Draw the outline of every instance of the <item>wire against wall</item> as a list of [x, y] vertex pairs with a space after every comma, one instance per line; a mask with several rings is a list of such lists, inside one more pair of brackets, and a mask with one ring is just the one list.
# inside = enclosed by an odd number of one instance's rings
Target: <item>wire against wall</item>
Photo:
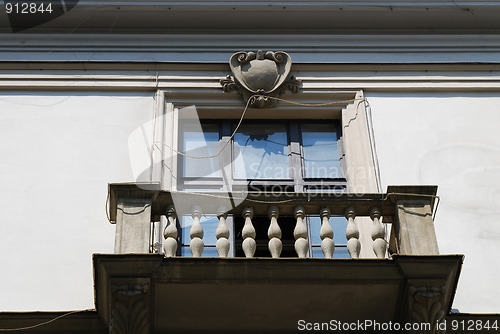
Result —
[[44, 322], [29, 326], [16, 328], [0, 328], [0, 331], [19, 331], [31, 329], [43, 326], [53, 322], [69, 315], [78, 313], [91, 311], [95, 311], [95, 309], [87, 309], [83, 310], [71, 311], [56, 317], [50, 320]]
[[[258, 97], [266, 97], [262, 95], [252, 95], [247, 102], [236, 127], [229, 139], [219, 151], [215, 155], [207, 156], [191, 156], [177, 150], [165, 143], [160, 141], [154, 141], [152, 146], [159, 147], [155, 144], [161, 144], [169, 148], [176, 153], [189, 158], [198, 159], [207, 159], [214, 158], [220, 155], [225, 148], [230, 142], [237, 132], [243, 120], [247, 110], [252, 100]], [[370, 117], [369, 123], [371, 120], [371, 106], [366, 98], [359, 98], [315, 104], [302, 103], [275, 97], [267, 97], [268, 98], [287, 103], [295, 105], [310, 107], [321, 107], [331, 105], [348, 103], [349, 102], [359, 101], [358, 103], [364, 102], [369, 111]], [[392, 194], [387, 194], [386, 199], [391, 195], [416, 196], [437, 198], [437, 203], [432, 218], [435, 219], [440, 200], [439, 196], [433, 195], [400, 193], [402, 194], [390, 193]], [[381, 192], [380, 175], [380, 171], [378, 165], [378, 160], [376, 157], [376, 152], [372, 150], [372, 154], [375, 154], [375, 158], [377, 166], [377, 186]], [[108, 210], [108, 204], [110, 195], [108, 190], [106, 201], [106, 216], [109, 222], [111, 223]], [[192, 194], [217, 197], [217, 195], [212, 195], [197, 193]], [[371, 125], [371, 131], [370, 135], [374, 141], [373, 127]], [[286, 200], [284, 201], [274, 203], [278, 204], [291, 201], [292, 200]], [[253, 200], [257, 203], [261, 201]], [[372, 146], [376, 145], [373, 141]], [[156, 118], [156, 111], [155, 116]]]
[[[230, 199], [243, 200], [254, 203], [265, 204], [281, 204], [293, 202], [298, 201], [303, 201], [303, 199], [298, 199], [292, 198], [284, 200], [274, 201], [267, 201], [251, 199], [247, 197], [224, 196], [217, 194], [211, 194], [199, 192], [182, 191], [183, 194], [214, 198], [223, 199]], [[432, 215], [432, 219], [435, 220], [435, 218], [440, 201], [440, 197], [436, 195], [425, 194], [405, 193], [388, 193], [382, 201], [386, 201], [389, 197], [394, 195], [398, 196], [421, 197], [432, 198], [436, 198], [437, 202]], [[111, 222], [109, 216], [108, 209], [109, 191], [108, 187], [108, 194], [106, 202], [106, 215], [110, 224]], [[135, 184], [134, 182], [129, 184]], [[358, 194], [354, 194], [355, 197]]]
[[167, 147], [177, 154], [184, 156], [188, 158], [197, 159], [209, 159], [218, 157], [226, 147], [231, 141], [236, 134], [240, 127], [249, 106], [254, 99], [260, 97], [265, 97], [269, 99], [272, 99], [295, 105], [311, 107], [322, 107], [330, 105], [341, 104], [357, 101], [363, 102], [367, 100], [364, 98], [358, 98], [346, 100], [329, 102], [325, 103], [315, 104], [309, 104], [296, 102], [275, 97], [271, 97], [260, 95], [252, 95], [248, 100], [242, 113], [238, 123], [235, 129], [229, 138], [216, 154], [208, 156], [192, 156], [185, 153], [177, 150], [171, 146], [166, 143], [159, 141], [154, 141], [153, 145], [157, 147], [156, 144], [160, 144]]
[[105, 206], [106, 216], [109, 223], [112, 224], [111, 220], [110, 220], [108, 204], [109, 204], [110, 194], [109, 188], [108, 186], [106, 201]]
[[[113, 224], [110, 218], [109, 211], [109, 206], [108, 206], [110, 198], [110, 188], [108, 185], [107, 191], [107, 195], [105, 205], [106, 216], [109, 223]], [[124, 183], [119, 183], [122, 185], [134, 185], [143, 184], [148, 185], [152, 183], [150, 182], [128, 182]]]
[[435, 198], [438, 200], [437, 201], [432, 217], [432, 218], [434, 222], [435, 218], [440, 201], [440, 197], [436, 195], [426, 194], [403, 193], [402, 193], [388, 193], [384, 199], [384, 201], [388, 199], [390, 195], [391, 196], [394, 195], [401, 196], [420, 197]]
[[[267, 201], [250, 199], [246, 197], [242, 197], [240, 198], [232, 196], [225, 196], [216, 194], [212, 194], [197, 192], [182, 191], [183, 194], [189, 194], [199, 196], [216, 198], [223, 199], [229, 199], [244, 200], [250, 202], [265, 204], [281, 204], [288, 203], [296, 201], [304, 201], [301, 198], [297, 199], [291, 198], [291, 199], [276, 201]], [[425, 194], [407, 193], [388, 193], [382, 201], [386, 201], [389, 197], [394, 195], [398, 196], [421, 197], [432, 198], [436, 198], [437, 200], [436, 206], [435, 206], [432, 218], [434, 221], [440, 201], [440, 197], [436, 195]], [[360, 194], [352, 194], [355, 196]]]
[[370, 142], [370, 148], [372, 155], [372, 161], [374, 165], [376, 177], [377, 187], [378, 191], [382, 193], [382, 188], [380, 170], [378, 155], [376, 149], [375, 135], [374, 131], [371, 106], [367, 99], [364, 99], [366, 115], [366, 120]]
[[[150, 171], [150, 181], [154, 180], [153, 179], [153, 175], [154, 155], [154, 151], [156, 132], [157, 124], [157, 120], [159, 116], [160, 106], [159, 108], [159, 103], [161, 103], [162, 99], [159, 99], [161, 95], [157, 85], [155, 94], [153, 97], [154, 102], [153, 115], [154, 121], [153, 125], [153, 129], [152, 140], [153, 142], [150, 149], [151, 154], [150, 155], [150, 162], [151, 166]], [[158, 79], [158, 69], [157, 71], [157, 81]], [[157, 84], [158, 86], [158, 81]]]

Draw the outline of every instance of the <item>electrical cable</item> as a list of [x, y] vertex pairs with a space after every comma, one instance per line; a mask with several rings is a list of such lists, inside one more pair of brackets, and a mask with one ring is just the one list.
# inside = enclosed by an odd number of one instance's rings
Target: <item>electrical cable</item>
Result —
[[366, 117], [370, 143], [370, 148], [372, 155], [372, 161], [374, 165], [376, 177], [377, 186], [378, 192], [382, 192], [381, 178], [378, 157], [376, 150], [375, 135], [373, 126], [372, 113], [371, 106], [367, 99], [364, 99], [366, 113], [368, 117]]
[[[192, 195], [222, 199], [237, 200], [246, 201], [254, 203], [265, 204], [280, 204], [292, 202], [298, 200], [296, 199], [291, 199], [276, 201], [267, 201], [250, 199], [246, 197], [223, 196], [222, 195], [212, 194], [197, 192], [181, 191], [183, 192], [178, 192], [183, 195], [187, 194], [188, 195]], [[233, 194], [236, 192], [230, 192]]]
[[420, 197], [427, 197], [436, 198], [437, 200], [436, 207], [435, 205], [434, 211], [432, 216], [433, 222], [435, 219], [435, 215], [436, 217], [438, 207], [440, 202], [440, 197], [436, 195], [424, 194], [403, 193], [388, 193], [384, 199], [383, 201], [387, 200], [390, 197], [388, 196], [396, 195], [401, 196]]
[[[108, 185], [105, 207], [106, 216], [109, 223], [113, 224], [111, 220], [110, 221], [109, 210], [108, 205], [110, 197], [110, 189]], [[145, 184], [147, 185], [152, 183], [150, 182], [129, 182], [127, 183], [120, 183], [120, 185], [134, 185], [141, 184]]]
[[243, 111], [238, 123], [235, 129], [229, 138], [219, 151], [215, 155], [205, 156], [192, 156], [174, 149], [173, 147], [163, 142], [159, 141], [154, 141], [153, 145], [159, 144], [163, 145], [167, 147], [176, 153], [185, 157], [195, 159], [209, 159], [218, 157], [231, 141], [239, 129], [240, 126], [248, 109], [250, 104], [255, 98], [260, 97], [264, 97], [296, 105], [311, 107], [318, 107], [331, 105], [338, 104], [342, 104], [355, 101], [365, 101], [365, 99], [352, 99], [340, 101], [335, 101], [326, 103], [316, 104], [308, 104], [296, 102], [275, 97], [270, 97], [262, 95], [252, 95], [248, 100]]
[[[156, 141], [152, 144], [156, 147], [159, 147], [155, 144], [161, 144], [171, 149], [178, 154], [189, 158], [198, 159], [208, 159], [218, 157], [231, 141], [239, 129], [250, 104], [256, 97], [266, 97], [262, 95], [252, 95], [247, 102], [236, 127], [230, 137], [220, 150], [215, 155], [198, 157], [188, 155], [175, 149], [166, 143]], [[371, 120], [371, 108], [366, 98], [358, 98], [340, 101], [336, 101], [318, 104], [308, 104], [296, 102], [275, 97], [267, 97], [268, 98], [296, 105], [312, 107], [317, 107], [338, 104], [343, 104], [349, 102], [360, 101], [357, 103], [365, 102], [370, 111], [370, 122]], [[439, 196], [434, 195], [399, 193], [391, 193], [386, 195], [385, 201], [390, 195], [395, 195], [423, 197], [430, 197], [437, 198], [437, 202], [434, 211], [432, 219], [434, 220], [436, 215], [440, 200]], [[238, 198], [226, 196], [222, 196], [213, 194], [199, 193], [183, 191], [182, 194], [189, 194], [201, 196], [213, 197], [223, 199], [228, 199], [232, 200]], [[295, 201], [292, 199], [272, 202], [268, 201], [264, 201], [240, 198], [242, 200], [246, 200], [250, 202], [273, 204], [280, 204]], [[110, 195], [108, 188], [108, 193], [106, 201], [106, 215], [109, 222], [111, 223], [108, 211], [108, 204]], [[378, 165], [378, 159], [376, 159], [377, 167], [378, 186], [380, 187], [380, 177]], [[372, 136], [375, 134], [371, 133], [369, 134]], [[372, 151], [374, 155], [377, 153]]]
[[339, 101], [335, 101], [323, 103], [316, 104], [302, 103], [288, 100], [280, 98], [260, 95], [255, 95], [252, 97], [264, 97], [287, 103], [301, 106], [312, 107], [319, 107], [338, 104], [342, 104], [350, 102], [359, 101], [361, 102], [366, 100], [367, 99], [361, 98], [357, 98]]
[[[223, 199], [233, 199], [245, 201], [258, 203], [277, 204], [287, 203], [297, 201], [303, 201], [303, 198], [297, 199], [298, 198], [293, 198], [285, 200], [276, 201], [272, 201], [254, 200], [247, 197], [243, 197], [225, 196], [217, 194], [213, 194], [200, 192], [191, 192], [182, 190], [178, 193], [184, 195], [192, 195], [205, 197], [209, 197]], [[440, 197], [436, 195], [425, 194], [405, 193], [388, 193], [382, 201], [386, 201], [390, 196], [394, 195], [401, 196], [435, 198], [438, 200], [434, 209], [433, 218], [434, 219], [440, 199]], [[322, 197], [323, 195], [322, 193], [318, 193], [315, 195], [317, 193], [310, 193], [309, 195], [317, 196]], [[353, 197], [356, 197], [356, 194], [353, 194]], [[238, 192], [232, 192], [234, 194]], [[242, 190], [242, 194], [244, 193]]]
[[224, 145], [220, 149], [215, 155], [198, 157], [194, 156], [191, 156], [185, 153], [179, 151], [175, 149], [171, 146], [163, 142], [157, 141], [154, 142], [154, 145], [158, 143], [163, 145], [169, 148], [178, 154], [184, 156], [188, 158], [199, 159], [209, 159], [213, 158], [218, 157], [231, 141], [239, 128], [243, 120], [245, 114], [252, 99], [255, 95], [250, 98], [249, 99], [243, 111], [238, 124], [234, 131], [230, 137]]
[[[154, 96], [153, 97], [154, 102], [153, 115], [154, 119], [153, 128], [152, 140], [154, 141], [154, 140], [156, 136], [156, 131], [158, 115], [160, 109], [158, 105], [160, 99], [157, 97], [159, 97], [158, 84], [159, 83], [157, 82], [156, 91]], [[150, 169], [150, 181], [154, 180], [153, 179], [153, 175], [154, 155], [154, 150], [155, 142], [153, 142], [150, 149], [151, 152], [150, 157], [151, 168]], [[158, 81], [158, 69], [157, 71], [157, 81]]]
[[105, 207], [106, 215], [107, 219], [110, 224], [112, 224], [111, 220], [110, 220], [108, 204], [109, 203], [110, 195], [109, 186], [108, 189], [107, 194]]
[[46, 325], [69, 315], [83, 312], [92, 311], [96, 311], [93, 309], [84, 309], [86, 310], [82, 310], [72, 311], [56, 317], [50, 320], [37, 324], [31, 326], [15, 328], [10, 328], [6, 329], [4, 328], [0, 328], [0, 331], [19, 331], [31, 329]]

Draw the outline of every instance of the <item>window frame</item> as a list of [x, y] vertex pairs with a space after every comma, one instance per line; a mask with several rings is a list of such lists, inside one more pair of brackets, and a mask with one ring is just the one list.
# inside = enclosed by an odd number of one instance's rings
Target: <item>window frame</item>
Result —
[[[288, 158], [288, 167], [292, 174], [290, 178], [282, 179], [236, 179], [234, 173], [234, 138], [230, 137], [234, 130], [237, 122], [232, 119], [223, 119], [219, 120], [209, 119], [200, 119], [200, 124], [216, 124], [219, 128], [219, 150], [223, 147], [227, 141], [231, 140], [227, 148], [222, 151], [219, 157], [219, 169], [222, 171], [226, 165], [230, 165], [230, 173], [227, 177], [228, 183], [223, 176], [217, 178], [211, 177], [184, 177], [185, 162], [188, 158], [178, 155], [178, 181], [179, 190], [205, 190], [236, 191], [243, 189], [259, 191], [277, 186], [287, 187], [287, 191], [304, 192], [313, 187], [336, 189], [340, 191], [346, 191], [348, 187], [347, 179], [341, 163], [339, 167], [344, 177], [340, 178], [305, 178], [305, 166], [302, 133], [301, 125], [306, 124], [324, 124], [325, 121], [333, 124], [336, 132], [339, 160], [342, 156], [342, 127], [338, 119], [315, 120], [306, 120], [302, 119], [292, 120], [275, 119], [271, 120], [247, 120], [245, 124], [255, 124], [264, 122], [268, 124], [281, 124], [285, 125], [287, 137]], [[183, 152], [184, 144], [183, 128], [189, 121], [179, 121], [179, 136], [178, 140], [180, 151]]]

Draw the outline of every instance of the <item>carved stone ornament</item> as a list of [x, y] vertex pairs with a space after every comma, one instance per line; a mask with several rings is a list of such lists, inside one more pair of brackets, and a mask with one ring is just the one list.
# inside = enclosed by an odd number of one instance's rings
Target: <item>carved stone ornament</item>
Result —
[[251, 107], [257, 108], [272, 107], [279, 101], [275, 98], [284, 93], [287, 89], [294, 93], [298, 92], [301, 81], [292, 76], [288, 78], [291, 68], [291, 58], [287, 53], [280, 51], [266, 51], [259, 50], [256, 52], [249, 52], [241, 51], [232, 55], [229, 62], [233, 76], [229, 76], [219, 81], [223, 88], [224, 92], [228, 92], [235, 90], [241, 94], [245, 101]]
[[447, 331], [443, 330], [445, 313], [444, 306], [444, 286], [409, 286], [409, 320], [414, 323], [426, 323], [431, 325], [431, 329], [425, 330], [415, 331], [416, 333], [435, 334], [443, 334]]
[[150, 332], [149, 319], [149, 313], [147, 297], [149, 288], [149, 284], [128, 284], [118, 285], [112, 284], [111, 286], [112, 298], [113, 302], [112, 306], [109, 333], [112, 334], [146, 334]]

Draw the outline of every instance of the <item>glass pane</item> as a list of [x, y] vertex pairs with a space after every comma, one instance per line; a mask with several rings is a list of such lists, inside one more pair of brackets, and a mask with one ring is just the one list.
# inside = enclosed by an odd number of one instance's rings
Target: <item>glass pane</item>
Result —
[[[218, 218], [214, 216], [202, 216], [200, 219], [204, 234], [203, 239], [205, 246], [210, 245], [215, 245], [217, 240], [216, 235], [216, 231], [218, 224]], [[193, 222], [193, 218], [189, 215], [184, 215], [181, 222], [182, 234], [182, 238], [181, 243], [188, 246], [191, 240], [190, 235], [190, 230], [192, 226]]]
[[338, 246], [340, 247], [336, 247], [335, 250], [333, 258], [344, 258], [346, 259], [351, 258], [346, 246]]
[[[334, 216], [329, 219], [330, 224], [334, 232], [334, 241], [335, 245], [346, 245], [347, 241], [346, 236], [347, 220], [343, 217], [338, 216]], [[321, 219], [319, 216], [309, 216], [309, 220], [312, 245], [320, 245], [322, 241], [320, 237]]]
[[[218, 257], [218, 254], [215, 246], [205, 246], [202, 254], [201, 257]], [[192, 254], [190, 249], [189, 246], [182, 246], [181, 249], [181, 256], [184, 257], [192, 257]]]
[[[219, 133], [218, 126], [214, 124], [200, 126], [199, 122], [198, 124], [186, 124], [183, 128], [183, 153], [195, 157], [204, 157], [216, 155], [219, 150]], [[198, 159], [186, 157], [183, 157], [183, 175], [186, 177], [220, 177], [221, 173], [219, 167], [219, 158], [217, 157], [205, 159]]]
[[321, 249], [321, 247], [317, 246], [313, 247], [312, 248], [312, 257], [315, 258], [324, 258], [324, 255]]
[[306, 124], [301, 126], [302, 132], [302, 140], [304, 159], [304, 165], [305, 171], [304, 176], [307, 178], [343, 178], [339, 162], [339, 156], [337, 144], [337, 139], [336, 126], [333, 124]]
[[285, 125], [281, 124], [251, 124], [247, 125], [242, 125], [234, 137], [234, 177], [238, 179], [285, 179], [289, 178], [289, 168], [288, 149], [287, 130]]
[[[346, 259], [350, 258], [350, 254], [348, 252], [347, 247], [343, 246], [336, 246], [334, 251], [333, 258], [344, 258]], [[313, 256], [315, 258], [324, 258], [324, 255], [321, 249], [321, 247], [317, 246], [313, 247], [312, 246]]]
[[347, 227], [347, 219], [344, 217], [334, 217], [334, 221], [330, 220], [332, 227], [334, 231], [334, 241], [336, 245], [347, 245], [346, 231]]

